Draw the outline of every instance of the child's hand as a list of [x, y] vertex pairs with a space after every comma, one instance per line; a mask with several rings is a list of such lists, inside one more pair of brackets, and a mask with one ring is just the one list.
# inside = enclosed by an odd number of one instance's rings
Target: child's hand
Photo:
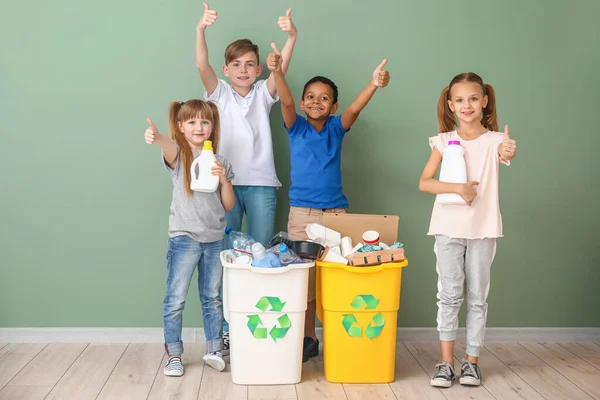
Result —
[[509, 129], [508, 125], [505, 125], [504, 132], [504, 139], [500, 147], [500, 151], [499, 151], [501, 158], [508, 161], [514, 158], [516, 150], [516, 141], [510, 138]]
[[372, 79], [373, 84], [377, 87], [384, 87], [388, 85], [390, 77], [389, 75], [389, 71], [383, 69], [387, 63], [387, 59], [384, 59], [380, 65], [374, 70], [373, 75], [373, 81]]
[[211, 167], [211, 172], [213, 176], [219, 176], [220, 180], [219, 178], [221, 184], [225, 184], [227, 181], [226, 175], [226, 171], [222, 164], [218, 161], [215, 161], [215, 166]]
[[280, 28], [283, 32], [287, 32], [289, 37], [297, 37], [297, 30], [291, 18], [291, 13], [292, 9], [290, 7], [286, 12], [286, 16], [280, 16], [278, 22], [278, 24]]
[[157, 128], [150, 118], [147, 118], [147, 123], [149, 124], [149, 128], [145, 131], [145, 142], [148, 144], [153, 144], [159, 134], [159, 132]]
[[267, 66], [270, 71], [276, 72], [281, 71], [281, 65], [282, 63], [281, 54], [277, 47], [276, 47], [275, 43], [271, 43], [271, 46], [274, 52], [269, 54], [267, 60]]
[[461, 189], [459, 194], [467, 203], [470, 206], [477, 195], [477, 190], [473, 187], [479, 185], [479, 182], [475, 181], [470, 181], [466, 183], [461, 185]]
[[209, 7], [208, 3], [204, 2], [204, 13], [197, 26], [197, 29], [201, 29], [203, 30], [212, 25], [216, 22], [217, 18], [217, 12], [214, 10], [210, 10]]

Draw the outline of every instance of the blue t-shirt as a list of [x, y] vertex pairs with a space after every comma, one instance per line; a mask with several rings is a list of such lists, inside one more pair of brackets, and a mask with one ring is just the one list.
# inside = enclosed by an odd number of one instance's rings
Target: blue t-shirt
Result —
[[341, 168], [341, 160], [342, 140], [347, 131], [343, 127], [341, 123], [341, 116], [330, 116], [321, 131], [317, 132], [303, 116], [297, 115], [295, 123], [291, 128], [287, 128], [290, 145], [291, 165], [291, 186], [289, 191], [290, 205], [298, 207], [324, 208], [348, 208], [348, 201], [342, 191]]

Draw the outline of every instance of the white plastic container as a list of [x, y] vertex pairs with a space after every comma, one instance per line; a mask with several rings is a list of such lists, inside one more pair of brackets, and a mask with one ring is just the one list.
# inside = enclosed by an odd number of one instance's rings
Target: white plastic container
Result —
[[229, 322], [230, 332], [230, 360], [232, 382], [242, 385], [270, 385], [293, 384], [300, 382], [302, 373], [302, 356], [304, 333], [304, 322], [307, 303], [308, 276], [309, 268], [314, 267], [314, 263], [294, 264], [278, 268], [258, 268], [250, 265], [236, 264], [236, 257], [229, 249], [220, 254], [223, 267], [223, 307], [225, 319]]
[[[466, 164], [464, 158], [464, 148], [461, 146], [459, 141], [449, 141], [447, 147], [444, 152], [441, 167], [439, 178], [440, 182], [457, 183], [467, 183], [467, 175]], [[436, 195], [436, 202], [447, 205], [465, 205], [467, 204], [461, 196], [455, 193], [445, 193]]]
[[[214, 154], [211, 141], [205, 140], [201, 154], [193, 162], [191, 166], [191, 188], [193, 191], [206, 192], [214, 192], [218, 188], [219, 182], [219, 176], [212, 175], [211, 170], [215, 165], [216, 158]], [[196, 168], [198, 165], [198, 173], [196, 173]]]
[[312, 240], [319, 239], [320, 244], [331, 247], [341, 244], [341, 234], [338, 232], [316, 223], [311, 223], [306, 226], [305, 231], [308, 237]]

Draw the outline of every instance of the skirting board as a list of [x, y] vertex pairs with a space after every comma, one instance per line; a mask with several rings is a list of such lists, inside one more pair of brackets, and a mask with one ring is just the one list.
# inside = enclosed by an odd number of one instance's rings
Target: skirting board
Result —
[[[0, 343], [36, 343], [59, 342], [66, 343], [87, 342], [110, 343], [163, 343], [163, 328], [0, 328]], [[487, 328], [485, 342], [600, 342], [600, 328]], [[438, 334], [435, 328], [397, 328], [397, 342], [438, 342]], [[200, 342], [205, 342], [204, 328], [183, 328], [182, 340], [189, 343]], [[457, 340], [465, 341], [465, 331], [462, 327], [457, 334]], [[322, 339], [322, 329], [317, 327], [317, 336]]]

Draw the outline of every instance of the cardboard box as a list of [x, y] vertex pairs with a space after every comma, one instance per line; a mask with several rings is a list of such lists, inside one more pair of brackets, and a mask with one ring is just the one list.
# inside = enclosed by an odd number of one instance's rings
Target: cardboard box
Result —
[[388, 215], [355, 214], [343, 213], [339, 214], [333, 213], [323, 213], [323, 225], [340, 233], [342, 237], [347, 236], [351, 237], [354, 245], [362, 241], [362, 234], [368, 230], [376, 230], [380, 235], [380, 241], [391, 245], [398, 240], [399, 216]]
[[[349, 214], [341, 214], [325, 213], [323, 216], [323, 225], [340, 233], [342, 237], [349, 236], [352, 240], [353, 246], [362, 241], [362, 234], [368, 230], [374, 230], [378, 232], [380, 236], [380, 241], [391, 245], [398, 240], [399, 220], [399, 216], [389, 215]], [[349, 264], [354, 266], [378, 264], [392, 261], [399, 261], [404, 259], [404, 249], [394, 249], [369, 253], [356, 253], [347, 257], [349, 260]]]

